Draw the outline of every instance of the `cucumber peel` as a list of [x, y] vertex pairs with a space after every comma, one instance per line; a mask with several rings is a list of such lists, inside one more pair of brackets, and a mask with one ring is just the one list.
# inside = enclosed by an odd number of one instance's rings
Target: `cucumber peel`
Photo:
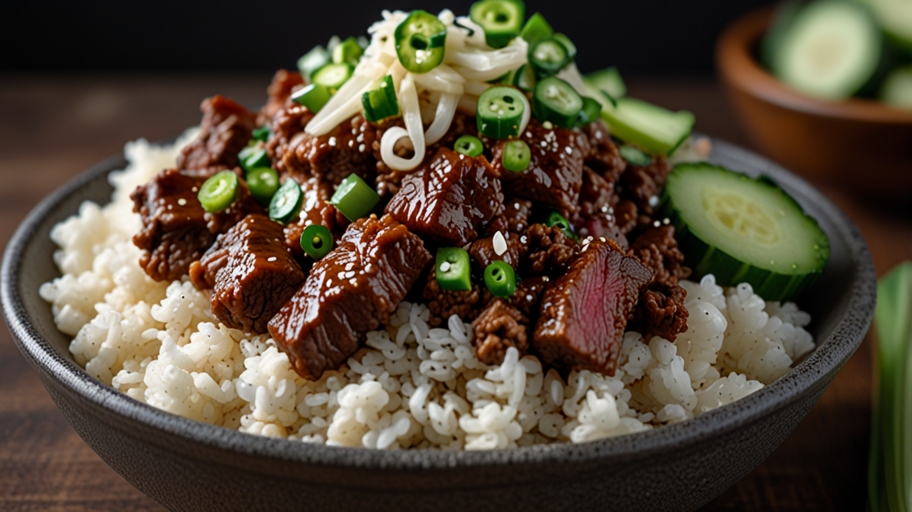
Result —
[[667, 155], [674, 151], [692, 132], [696, 117], [689, 111], [674, 112], [638, 99], [623, 96], [614, 100], [602, 103], [602, 119], [608, 124], [613, 136], [629, 144], [634, 145], [650, 155]]
[[583, 82], [589, 87], [598, 90], [603, 91], [613, 98], [620, 98], [626, 95], [627, 90], [624, 82], [616, 66], [611, 67], [586, 74], [583, 78]]
[[672, 223], [687, 264], [699, 275], [713, 274], [720, 284], [732, 286], [744, 282], [751, 284], [755, 292], [766, 300], [780, 301], [793, 299], [820, 274], [829, 259], [829, 239], [813, 218], [807, 216], [795, 200], [768, 178], [757, 179], [707, 163], [684, 163], [676, 166], [668, 176], [660, 210]]

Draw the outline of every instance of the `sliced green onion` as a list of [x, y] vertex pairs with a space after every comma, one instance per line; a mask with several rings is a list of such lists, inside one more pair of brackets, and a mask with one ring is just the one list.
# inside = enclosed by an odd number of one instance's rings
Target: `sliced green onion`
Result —
[[333, 248], [334, 241], [331, 232], [324, 226], [317, 224], [312, 224], [303, 230], [300, 240], [301, 247], [307, 254], [316, 260], [320, 259], [330, 252]]
[[324, 105], [328, 102], [332, 95], [330, 89], [326, 86], [317, 83], [313, 83], [297, 90], [292, 94], [291, 99], [299, 104], [308, 108], [311, 112], [316, 113], [320, 111]]
[[314, 72], [326, 64], [330, 62], [330, 54], [322, 45], [318, 45], [297, 60], [297, 66], [301, 74], [305, 79], [310, 80]]
[[271, 130], [268, 125], [264, 125], [253, 130], [252, 135], [253, 139], [259, 141], [266, 142], [271, 134]]
[[551, 26], [540, 13], [535, 13], [528, 19], [519, 36], [531, 45], [533, 43], [542, 38], [549, 37], [554, 33]]
[[236, 199], [239, 185], [237, 175], [232, 171], [221, 171], [206, 180], [200, 188], [198, 195], [199, 201], [205, 211], [209, 213], [218, 213], [228, 208]]
[[525, 7], [522, 2], [511, 0], [483, 0], [473, 4], [470, 10], [470, 18], [484, 30], [486, 43], [493, 48], [503, 48], [514, 38], [520, 34], [525, 14]]
[[351, 77], [354, 71], [354, 66], [349, 63], [327, 63], [313, 73], [311, 80], [314, 84], [322, 85], [330, 89], [337, 90]]
[[436, 257], [435, 268], [435, 273], [436, 279], [441, 289], [451, 291], [469, 291], [472, 289], [471, 278], [471, 266], [469, 256], [466, 250], [458, 247], [447, 247], [438, 249]]
[[531, 156], [531, 152], [527, 143], [522, 140], [518, 139], [509, 141], [505, 144], [502, 159], [503, 166], [508, 170], [514, 172], [521, 172], [526, 170], [530, 164]]
[[515, 273], [512, 267], [504, 261], [494, 261], [485, 268], [484, 273], [484, 281], [487, 288], [494, 296], [503, 298], [511, 296], [516, 291], [516, 282]]
[[351, 174], [340, 183], [330, 201], [347, 219], [353, 222], [360, 218], [364, 217], [370, 213], [380, 200], [380, 196], [356, 174]]
[[377, 122], [382, 120], [399, 114], [399, 106], [393, 81], [391, 75], [387, 75], [378, 81], [377, 87], [362, 94], [362, 105], [365, 117], [370, 122]]
[[532, 92], [535, 87], [537, 79], [533, 67], [527, 64], [523, 64], [514, 74], [512, 84], [518, 88], [526, 92]]
[[276, 171], [268, 167], [261, 167], [249, 170], [246, 174], [246, 181], [251, 194], [256, 201], [264, 206], [268, 206], [279, 187], [279, 177]]
[[581, 110], [580, 110], [577, 122], [577, 126], [585, 126], [600, 119], [601, 108], [601, 103], [594, 99], [586, 96], [582, 96], [583, 105]]
[[484, 149], [483, 143], [476, 137], [466, 134], [457, 139], [454, 145], [454, 150], [459, 153], [472, 157], [476, 157], [482, 154]]
[[877, 359], [875, 378], [878, 382], [872, 415], [873, 422], [871, 435], [868, 474], [869, 511], [909, 511], [908, 496], [912, 483], [912, 263], [905, 261], [880, 279], [877, 289], [877, 298], [874, 321], [877, 335]]
[[621, 156], [630, 164], [642, 167], [649, 166], [652, 162], [652, 157], [635, 147], [628, 145], [621, 145], [618, 149]]
[[567, 82], [556, 77], [547, 77], [537, 83], [533, 95], [533, 111], [537, 119], [543, 122], [548, 121], [557, 126], [564, 128], [573, 128], [576, 124], [579, 114], [583, 107], [583, 101], [580, 95]]
[[575, 60], [577, 53], [577, 47], [565, 34], [561, 33], [555, 33], [552, 37], [559, 42], [564, 46], [568, 54], [570, 61]]
[[266, 149], [258, 146], [247, 146], [239, 152], [238, 157], [241, 167], [246, 170], [261, 167], [269, 167], [271, 163]]
[[282, 224], [286, 224], [295, 218], [299, 212], [303, 202], [303, 194], [299, 184], [294, 180], [290, 178], [281, 185], [272, 198], [268, 208], [269, 218]]
[[397, 27], [395, 31], [395, 44], [397, 55], [401, 64], [409, 71], [416, 73], [425, 73], [437, 67], [443, 60], [445, 51], [446, 27], [437, 17], [423, 10], [414, 10]]
[[530, 44], [528, 52], [528, 58], [529, 62], [536, 71], [537, 76], [542, 77], [551, 76], [557, 73], [566, 65], [571, 61], [567, 48], [559, 41], [552, 37], [546, 37], [538, 40], [534, 43]]
[[356, 66], [363, 53], [363, 50], [356, 39], [353, 37], [349, 37], [342, 41], [332, 49], [332, 62], [339, 64], [344, 63], [348, 63]]
[[494, 138], [507, 138], [519, 136], [519, 127], [525, 108], [522, 93], [516, 89], [504, 86], [496, 86], [487, 89], [481, 94], [477, 103], [476, 119], [478, 131], [486, 136]]
[[551, 212], [546, 219], [545, 224], [550, 227], [556, 227], [562, 231], [568, 238], [578, 240], [578, 236], [574, 233], [568, 220], [563, 216], [557, 212]]

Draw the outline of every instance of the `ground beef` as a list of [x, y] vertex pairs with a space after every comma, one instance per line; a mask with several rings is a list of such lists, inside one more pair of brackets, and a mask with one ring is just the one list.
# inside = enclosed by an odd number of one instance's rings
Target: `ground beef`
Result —
[[501, 256], [495, 252], [493, 244], [493, 236], [485, 238], [479, 239], [472, 243], [468, 251], [470, 255], [476, 264], [479, 271], [483, 271], [488, 265], [495, 261], [504, 261], [516, 270], [519, 267], [523, 256], [525, 255], [527, 247], [523, 242], [521, 236], [509, 232], [504, 234], [507, 250]]
[[691, 270], [683, 265], [684, 256], [679, 249], [674, 236], [674, 229], [670, 224], [646, 229], [631, 245], [630, 253], [638, 257], [643, 264], [653, 269], [655, 273], [654, 278], [641, 295], [640, 299], [633, 313], [630, 323], [632, 329], [642, 333], [648, 337], [659, 336], [673, 342], [678, 334], [687, 330], [687, 321], [689, 314], [684, 304], [686, 297], [686, 290], [679, 285], [679, 280], [689, 277]]
[[616, 204], [618, 199], [614, 192], [614, 186], [593, 170], [587, 166], [584, 169], [582, 185], [580, 196], [580, 207], [578, 213], [570, 219], [577, 234], [583, 238], [590, 236], [598, 238], [604, 237], [613, 239], [623, 248], [627, 248], [628, 242], [625, 234], [616, 223], [612, 205]]
[[613, 209], [613, 214], [616, 225], [622, 234], [627, 235], [633, 232], [638, 225], [640, 218], [637, 206], [632, 200], [625, 199], [620, 201]]
[[483, 302], [484, 294], [477, 283], [473, 282], [471, 291], [452, 291], [442, 289], [436, 279], [436, 269], [432, 269], [429, 274], [421, 295], [426, 302], [431, 314], [428, 322], [431, 327], [445, 326], [450, 316], [455, 315], [465, 321], [470, 321], [477, 317]]
[[526, 236], [528, 251], [524, 269], [526, 274], [537, 275], [547, 275], [554, 277], [565, 273], [571, 262], [576, 256], [578, 243], [567, 237], [558, 227], [549, 227], [543, 224], [533, 224], [526, 231]]
[[615, 143], [611, 140], [608, 127], [600, 120], [580, 128], [583, 138], [582, 148], [586, 165], [602, 175], [605, 180], [613, 184], [626, 169], [627, 163], [621, 156]]
[[650, 165], [643, 167], [630, 164], [621, 176], [619, 184], [621, 188], [621, 197], [633, 201], [641, 213], [651, 217], [658, 200], [658, 196], [672, 167], [664, 157], [656, 157]]
[[495, 218], [488, 227], [486, 234], [488, 236], [492, 236], [498, 231], [505, 233], [514, 233], [520, 235], [524, 234], [529, 225], [533, 206], [531, 200], [509, 197], [505, 197], [503, 202], [504, 208], [500, 215]]
[[518, 283], [516, 290], [513, 295], [509, 298], [510, 303], [525, 317], [530, 319], [530, 325], [534, 324], [539, 312], [541, 299], [543, 293], [548, 282], [546, 277], [527, 277]]
[[297, 160], [297, 155], [289, 149], [296, 137], [303, 136], [304, 128], [314, 116], [310, 110], [303, 106], [292, 101], [287, 101], [285, 105], [275, 113], [270, 122], [271, 135], [266, 146], [272, 162], [272, 167], [281, 173], [286, 173], [301, 165]]
[[203, 114], [199, 136], [180, 151], [177, 161], [177, 167], [181, 170], [198, 171], [204, 175], [209, 176], [220, 170], [235, 168], [238, 164], [238, 154], [247, 144], [252, 136], [252, 132], [255, 127], [256, 116], [250, 112], [243, 106], [228, 98], [217, 95], [203, 101], [200, 108]]
[[288, 101], [293, 91], [298, 87], [304, 85], [305, 81], [299, 72], [290, 71], [283, 69], [279, 69], [275, 74], [270, 84], [267, 89], [268, 101], [260, 111], [257, 118], [257, 125], [266, 125], [275, 115]]
[[501, 364], [508, 348], [514, 347], [520, 352], [520, 356], [524, 355], [528, 349], [529, 339], [529, 319], [523, 316], [520, 311], [505, 300], [497, 298], [491, 301], [487, 306], [472, 323], [472, 341], [477, 356], [481, 361], [492, 365]]

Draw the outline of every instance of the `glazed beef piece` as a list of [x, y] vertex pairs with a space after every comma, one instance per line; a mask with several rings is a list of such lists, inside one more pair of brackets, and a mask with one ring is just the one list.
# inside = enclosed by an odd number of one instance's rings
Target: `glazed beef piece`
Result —
[[519, 351], [521, 356], [527, 352], [529, 341], [528, 325], [530, 321], [520, 311], [504, 299], [494, 298], [472, 323], [472, 343], [475, 348], [477, 357], [486, 364], [501, 364], [508, 348], [514, 347]]
[[504, 261], [516, 270], [520, 266], [522, 257], [526, 254], [527, 246], [522, 240], [521, 236], [514, 233], [503, 233], [506, 244], [506, 251], [502, 254], [498, 255], [494, 249], [493, 236], [479, 239], [472, 243], [468, 250], [472, 260], [476, 263], [477, 269], [481, 272], [490, 264], [495, 261]]
[[549, 284], [544, 293], [539, 317], [533, 339], [533, 345], [544, 363], [563, 369], [576, 368], [590, 370], [609, 375], [614, 374], [625, 328], [641, 293], [652, 278], [654, 272], [634, 257], [627, 256], [617, 244], [609, 240], [605, 243], [595, 238], [574, 260], [567, 273]]
[[684, 256], [679, 249], [674, 236], [674, 228], [668, 224], [657, 227], [651, 227], [645, 231], [631, 245], [630, 252], [635, 255], [647, 266], [654, 270], [655, 277], [642, 294], [630, 323], [630, 328], [642, 333], [645, 337], [659, 336], [670, 341], [675, 341], [677, 334], [687, 330], [688, 311], [684, 305], [686, 290], [679, 285], [679, 280], [689, 277], [691, 270], [683, 265]]
[[247, 216], [218, 239], [215, 245], [208, 250], [200, 261], [191, 266], [191, 279], [196, 287], [202, 289], [212, 287], [211, 304], [213, 314], [227, 327], [258, 334], [266, 332], [268, 322], [291, 297], [304, 281], [305, 275], [292, 256], [284, 249], [283, 227], [260, 213]]
[[[325, 135], [314, 136], [307, 133], [302, 129], [310, 119], [301, 114], [297, 124], [288, 119], [288, 130], [284, 130], [280, 118], [285, 118], [286, 114], [280, 111], [272, 125], [274, 130], [278, 129], [283, 130], [281, 135], [276, 135], [276, 139], [282, 138], [288, 141], [285, 145], [278, 143], [271, 145], [275, 160], [282, 161], [282, 170], [292, 174], [300, 181], [315, 177], [336, 186], [353, 172], [370, 184], [375, 180], [377, 162], [372, 149], [377, 130], [360, 113], [345, 121]], [[300, 129], [289, 138], [289, 130], [297, 130], [300, 125]]]
[[267, 89], [268, 101], [260, 111], [257, 120], [257, 125], [266, 125], [275, 115], [287, 102], [295, 88], [305, 85], [305, 81], [300, 73], [283, 69], [279, 69], [275, 74], [270, 84]]
[[233, 205], [221, 213], [211, 214], [205, 212], [199, 202], [197, 192], [206, 179], [173, 169], [167, 169], [158, 174], [146, 184], [138, 187], [131, 195], [134, 205], [133, 211], [141, 215], [142, 229], [133, 238], [134, 244], [144, 251], [139, 263], [148, 275], [157, 281], [171, 281], [180, 278], [187, 273], [192, 262], [197, 261], [215, 241], [218, 235], [226, 231], [250, 212], [262, 212], [262, 208], [253, 200], [243, 181], [239, 180], [238, 198]]
[[532, 202], [525, 199], [516, 198], [505, 196], [503, 203], [504, 207], [500, 215], [494, 218], [487, 228], [486, 235], [491, 237], [498, 231], [522, 235], [530, 225], [530, 219], [532, 211]]
[[545, 128], [533, 118], [521, 138], [528, 143], [531, 150], [530, 166], [523, 172], [512, 172], [503, 168], [502, 157], [506, 140], [486, 140], [485, 145], [492, 148], [492, 164], [499, 173], [503, 182], [504, 191], [514, 196], [531, 200], [536, 203], [552, 206], [564, 211], [573, 212], [577, 210], [583, 170], [583, 154], [580, 148], [580, 132], [556, 127], [550, 130]]
[[317, 380], [325, 370], [337, 368], [360, 347], [365, 333], [386, 324], [417, 278], [432, 259], [432, 255], [425, 249], [420, 238], [387, 214], [381, 220], [374, 217], [361, 219], [349, 226], [337, 247], [327, 255], [315, 263], [305, 283], [269, 322], [268, 329], [280, 349], [287, 353], [296, 372], [304, 378]]
[[484, 157], [473, 158], [442, 147], [428, 162], [403, 180], [399, 191], [386, 207], [386, 212], [408, 227], [410, 231], [451, 245], [462, 246], [475, 240], [480, 228], [503, 210], [503, 197], [498, 176]]
[[182, 149], [177, 161], [177, 167], [182, 170], [199, 171], [198, 174], [209, 176], [220, 170], [229, 169], [238, 166], [238, 154], [250, 141], [257, 117], [243, 106], [228, 98], [217, 95], [202, 101], [201, 108], [203, 115], [199, 137]]

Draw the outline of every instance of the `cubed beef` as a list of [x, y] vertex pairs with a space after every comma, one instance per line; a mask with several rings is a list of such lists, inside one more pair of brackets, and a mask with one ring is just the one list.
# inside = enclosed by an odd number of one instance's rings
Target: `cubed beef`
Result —
[[425, 248], [420, 238], [387, 214], [381, 220], [374, 217], [362, 219], [350, 225], [336, 248], [314, 264], [304, 285], [269, 322], [268, 329], [280, 349], [287, 353], [294, 368], [304, 378], [317, 379], [327, 370], [337, 368], [358, 349], [366, 333], [386, 324], [419, 275], [433, 258]]
[[614, 374], [626, 324], [644, 287], [650, 282], [653, 272], [634, 257], [628, 256], [612, 241], [603, 242], [596, 239], [591, 241], [573, 262], [565, 275], [552, 281], [544, 293], [539, 318], [533, 339], [534, 346], [543, 362], [559, 368], [587, 369], [609, 375]]
[[522, 236], [514, 233], [503, 233], [506, 249], [502, 254], [498, 255], [494, 248], [493, 241], [494, 237], [481, 238], [472, 243], [468, 251], [470, 255], [475, 262], [479, 271], [483, 271], [488, 265], [495, 261], [504, 261], [516, 270], [519, 266], [522, 258], [525, 254], [528, 247], [522, 240]]
[[584, 154], [581, 152], [579, 139], [582, 135], [576, 131], [555, 127], [548, 130], [533, 118], [520, 138], [529, 144], [531, 152], [531, 159], [528, 168], [521, 172], [511, 172], [503, 167], [502, 158], [506, 140], [488, 140], [486, 145], [492, 148], [492, 164], [500, 174], [505, 192], [515, 196], [570, 212], [575, 212], [578, 207], [578, 200], [582, 179]]
[[203, 101], [200, 108], [203, 114], [199, 136], [182, 149], [177, 161], [177, 167], [182, 170], [197, 171], [197, 174], [211, 175], [220, 170], [235, 168], [238, 164], [238, 154], [250, 141], [255, 124], [256, 116], [238, 103], [226, 97], [218, 95]]
[[[289, 138], [287, 132], [281, 136], [289, 141], [285, 147], [277, 143], [274, 147], [274, 159], [283, 161], [283, 170], [292, 174], [301, 181], [314, 177], [335, 185], [353, 173], [358, 175], [369, 183], [373, 183], [376, 173], [377, 160], [374, 156], [372, 146], [377, 129], [359, 114], [341, 123], [325, 135], [315, 136], [303, 131], [303, 124], [300, 131]], [[277, 122], [274, 120], [272, 129], [276, 129]], [[284, 115], [280, 112], [275, 118], [278, 119]], [[290, 128], [297, 128], [292, 122]]]
[[268, 101], [260, 111], [257, 118], [257, 124], [260, 125], [268, 124], [278, 111], [282, 109], [290, 97], [295, 88], [304, 85], [304, 80], [301, 74], [298, 72], [279, 69], [275, 74], [267, 90], [268, 97]]
[[498, 231], [505, 233], [509, 232], [522, 235], [530, 225], [530, 220], [532, 209], [532, 202], [526, 199], [514, 198], [506, 195], [503, 202], [504, 208], [500, 215], [494, 218], [488, 226], [486, 232], [487, 236], [492, 236]]
[[291, 255], [284, 249], [283, 227], [260, 213], [247, 216], [218, 239], [215, 245], [209, 249], [200, 261], [192, 264], [191, 279], [198, 288], [206, 288], [210, 283], [214, 284], [211, 299], [212, 313], [226, 326], [252, 333], [263, 333], [267, 331], [267, 323], [295, 293], [305, 278], [304, 273]]
[[253, 200], [243, 180], [239, 180], [238, 198], [226, 211], [215, 214], [205, 213], [196, 196], [205, 178], [168, 168], [158, 174], [146, 184], [138, 187], [131, 195], [134, 205], [133, 211], [141, 215], [142, 228], [133, 238], [134, 244], [144, 251], [139, 263], [149, 276], [158, 281], [171, 281], [179, 278], [187, 273], [192, 262], [197, 261], [215, 241], [218, 235], [226, 231], [249, 213], [262, 212], [262, 208]]
[[462, 246], [475, 240], [481, 227], [502, 211], [503, 197], [498, 176], [484, 157], [473, 158], [442, 147], [427, 164], [405, 178], [398, 193], [392, 199], [386, 208], [387, 212], [414, 232], [453, 245]]

